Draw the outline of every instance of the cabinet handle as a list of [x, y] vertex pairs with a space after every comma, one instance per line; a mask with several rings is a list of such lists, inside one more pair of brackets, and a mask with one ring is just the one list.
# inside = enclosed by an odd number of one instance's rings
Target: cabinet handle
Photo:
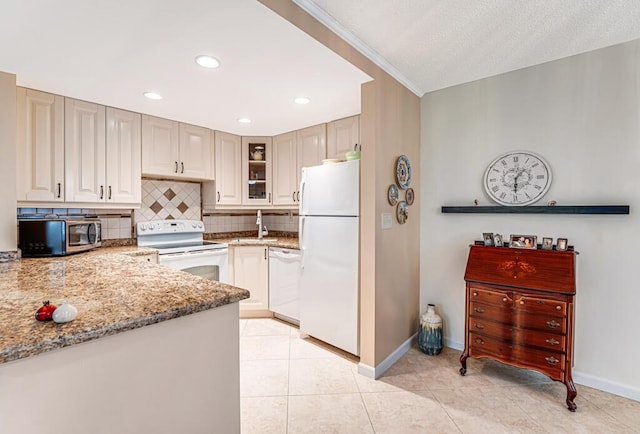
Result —
[[178, 173], [178, 163], [177, 161], [173, 162], [175, 163], [174, 173]]
[[557, 340], [553, 338], [547, 338], [545, 342], [551, 345], [558, 345], [560, 342]]
[[556, 365], [560, 360], [559, 360], [552, 356], [548, 357], [545, 357], [545, 361], [546, 360], [548, 364], [552, 365]]
[[218, 190], [217, 195], [217, 202], [220, 202], [220, 193]]
[[478, 313], [484, 313], [485, 311], [485, 309], [477, 307], [473, 309], [475, 310], [474, 311]]
[[104, 197], [104, 187], [102, 184], [100, 187], [100, 199], [103, 199]]
[[268, 203], [271, 203], [271, 193], [268, 193]]
[[475, 328], [476, 328], [481, 330], [485, 328], [484, 324], [476, 323], [474, 324]]
[[552, 329], [558, 328], [561, 324], [557, 322], [554, 320], [551, 320], [546, 322], [549, 328], [554, 328]]
[[556, 308], [556, 310], [560, 311], [561, 309], [562, 311], [562, 306], [561, 305], [557, 305]]
[[480, 338], [476, 338], [475, 341], [475, 343], [482, 344], [484, 344], [484, 341]]
[[296, 195], [298, 203], [300, 200], [300, 191], [297, 191]]
[[264, 252], [264, 259], [267, 260], [267, 250], [265, 247]]
[[112, 188], [109, 184], [108, 189], [108, 200], [111, 200], [112, 196]]
[[61, 198], [61, 183], [57, 183], [58, 192], [57, 193], [57, 198]]
[[293, 192], [292, 195], [292, 201], [296, 202], [295, 201], [295, 192]]
[[179, 163], [181, 164], [181, 174], [185, 173], [184, 172], [184, 164], [183, 162]]

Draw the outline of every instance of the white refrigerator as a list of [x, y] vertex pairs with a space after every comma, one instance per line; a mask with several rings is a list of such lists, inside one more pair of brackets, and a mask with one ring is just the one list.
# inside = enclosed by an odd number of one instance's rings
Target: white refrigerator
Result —
[[359, 283], [358, 279], [359, 261], [359, 160], [303, 168], [300, 187], [301, 197], [299, 213], [301, 264], [299, 311], [300, 319], [300, 331], [352, 354], [359, 355]]

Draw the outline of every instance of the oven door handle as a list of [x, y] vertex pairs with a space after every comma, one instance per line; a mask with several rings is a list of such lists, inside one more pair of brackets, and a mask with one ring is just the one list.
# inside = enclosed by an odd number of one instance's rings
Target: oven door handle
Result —
[[207, 250], [203, 251], [183, 252], [179, 252], [164, 254], [159, 255], [162, 257], [172, 257], [170, 258], [185, 256], [185, 257], [208, 256], [221, 256], [228, 255], [228, 248], [222, 248], [224, 249]]

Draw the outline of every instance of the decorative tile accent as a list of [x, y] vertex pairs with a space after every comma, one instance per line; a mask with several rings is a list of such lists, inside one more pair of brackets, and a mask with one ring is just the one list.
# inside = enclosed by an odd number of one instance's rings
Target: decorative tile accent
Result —
[[201, 210], [200, 183], [158, 180], [142, 179], [142, 203], [141, 208], [134, 211], [134, 224], [140, 221], [160, 220], [171, 219], [181, 219], [202, 220]]

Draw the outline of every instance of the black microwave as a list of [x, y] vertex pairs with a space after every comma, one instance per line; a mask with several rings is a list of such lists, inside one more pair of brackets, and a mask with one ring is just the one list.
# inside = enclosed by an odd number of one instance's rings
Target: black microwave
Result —
[[99, 219], [92, 219], [71, 220], [59, 219], [39, 219], [19, 220], [19, 246], [23, 257], [36, 257], [63, 256], [89, 250], [101, 246], [101, 228]]

